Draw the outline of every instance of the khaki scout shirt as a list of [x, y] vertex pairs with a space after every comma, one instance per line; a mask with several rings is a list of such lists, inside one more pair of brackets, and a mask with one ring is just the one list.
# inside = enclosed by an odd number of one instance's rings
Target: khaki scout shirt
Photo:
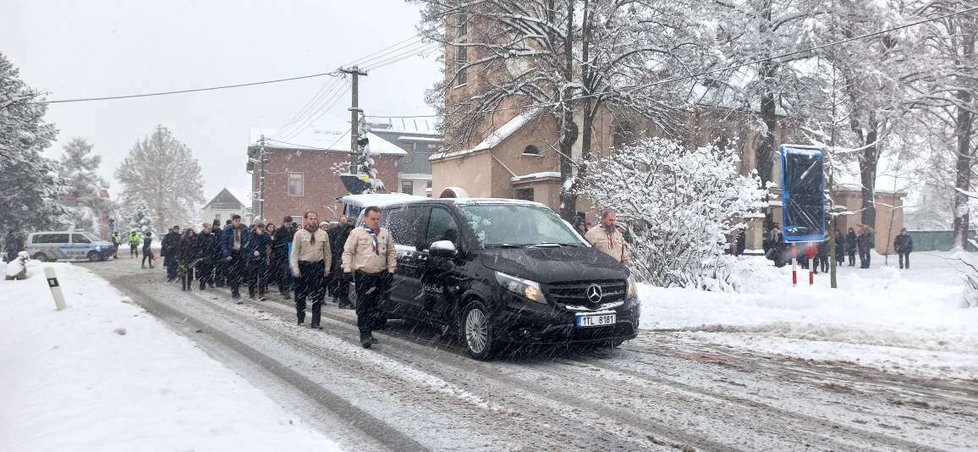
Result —
[[299, 273], [299, 261], [312, 262], [325, 261], [325, 274], [329, 273], [332, 261], [331, 252], [328, 236], [325, 232], [317, 228], [315, 231], [315, 243], [310, 243], [310, 233], [305, 229], [301, 229], [296, 232], [293, 239], [291, 254], [289, 258], [290, 266], [294, 274]]
[[624, 239], [622, 234], [616, 227], [610, 235], [603, 226], [596, 226], [587, 231], [585, 238], [596, 248], [604, 252], [620, 263], [627, 264], [629, 256], [627, 251], [624, 246]]
[[350, 273], [359, 271], [372, 274], [386, 270], [393, 274], [396, 268], [396, 250], [389, 231], [385, 228], [381, 228], [378, 238], [378, 252], [374, 252], [370, 233], [361, 226], [352, 230], [345, 244], [342, 256], [342, 265], [344, 272]]

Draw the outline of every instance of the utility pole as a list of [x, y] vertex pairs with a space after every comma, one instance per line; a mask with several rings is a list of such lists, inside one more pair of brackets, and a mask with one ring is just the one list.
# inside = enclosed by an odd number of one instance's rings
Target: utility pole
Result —
[[266, 156], [266, 151], [265, 147], [266, 141], [264, 134], [262, 134], [259, 140], [258, 162], [259, 168], [258, 174], [259, 180], [259, 197], [257, 217], [256, 220], [260, 221], [264, 218], [264, 214], [265, 174], [266, 168], [265, 164]]
[[357, 167], [359, 154], [357, 141], [359, 136], [359, 116], [362, 111], [358, 106], [358, 80], [359, 76], [367, 76], [367, 73], [360, 70], [358, 66], [354, 66], [349, 69], [339, 69], [340, 72], [352, 75], [352, 99], [350, 111], [351, 111], [351, 146], [350, 169], [350, 174], [357, 174]]

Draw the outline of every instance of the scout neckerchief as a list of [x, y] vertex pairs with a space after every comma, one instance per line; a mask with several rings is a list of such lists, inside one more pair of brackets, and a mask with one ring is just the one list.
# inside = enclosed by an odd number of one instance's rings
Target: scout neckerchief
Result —
[[365, 225], [362, 227], [367, 231], [371, 238], [372, 242], [372, 248], [375, 254], [375, 255], [379, 255], [379, 242], [377, 234], [372, 229]]
[[608, 230], [607, 228], [603, 228], [605, 231], [608, 238], [609, 244], [609, 249], [613, 249], [614, 246], [613, 237], [614, 230]]

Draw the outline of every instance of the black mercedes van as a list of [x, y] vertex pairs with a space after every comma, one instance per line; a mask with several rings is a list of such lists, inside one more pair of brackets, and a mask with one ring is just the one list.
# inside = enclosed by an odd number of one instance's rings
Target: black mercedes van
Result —
[[397, 250], [398, 265], [389, 295], [379, 303], [381, 311], [390, 318], [407, 318], [433, 323], [460, 334], [469, 356], [485, 361], [507, 344], [555, 344], [601, 342], [616, 346], [637, 336], [640, 308], [633, 283], [625, 267], [591, 246], [551, 209], [539, 203], [504, 199], [431, 199], [391, 203], [382, 208], [382, 225], [391, 231]]

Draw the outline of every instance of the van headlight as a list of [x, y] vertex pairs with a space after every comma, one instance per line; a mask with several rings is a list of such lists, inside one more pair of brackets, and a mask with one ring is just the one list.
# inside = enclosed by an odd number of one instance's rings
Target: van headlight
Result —
[[102, 247], [100, 246], [96, 246], [95, 249], [96, 252], [100, 252], [102, 251]]
[[630, 275], [627, 280], [627, 298], [631, 298], [635, 296], [637, 290], [636, 289], [636, 284], [634, 280]]
[[506, 289], [529, 300], [537, 303], [546, 304], [546, 300], [543, 294], [539, 283], [533, 281], [527, 280], [497, 271], [495, 273], [497, 282]]

